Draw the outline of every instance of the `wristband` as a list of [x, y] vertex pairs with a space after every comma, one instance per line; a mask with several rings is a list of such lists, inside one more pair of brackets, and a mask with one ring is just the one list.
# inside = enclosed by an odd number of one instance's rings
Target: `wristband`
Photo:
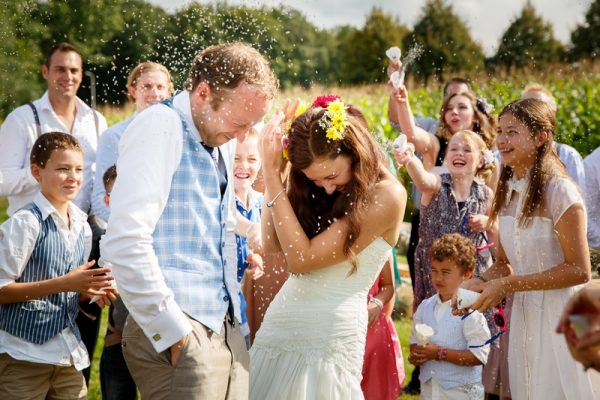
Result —
[[375, 297], [371, 297], [369, 300], [369, 301], [374, 303], [378, 307], [381, 309], [383, 309], [383, 302], [379, 299]]
[[276, 194], [274, 198], [270, 201], [268, 201], [265, 203], [268, 208], [272, 208], [275, 203], [275, 202], [280, 195], [286, 191], [285, 186], [281, 191]]
[[489, 279], [484, 278], [483, 276], [479, 274], [476, 274], [475, 273], [474, 278], [478, 278], [479, 279], [485, 283], [489, 282]]
[[437, 350], [437, 355], [436, 360], [439, 361], [445, 361], [447, 357], [447, 349], [443, 347], [439, 346]]

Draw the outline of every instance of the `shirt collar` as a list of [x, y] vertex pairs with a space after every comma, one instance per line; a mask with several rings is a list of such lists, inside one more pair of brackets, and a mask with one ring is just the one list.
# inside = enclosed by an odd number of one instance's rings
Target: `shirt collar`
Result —
[[[92, 112], [91, 108], [84, 102], [80, 98], [76, 97], [76, 102], [75, 104], [77, 113], [82, 115]], [[54, 111], [50, 102], [49, 97], [48, 91], [46, 91], [40, 99], [40, 109], [49, 111], [54, 112]]]
[[[55, 208], [43, 194], [39, 190], [33, 201], [35, 205], [39, 208], [42, 216], [42, 220], [46, 220], [50, 215], [54, 214], [59, 217], [58, 211]], [[75, 221], [82, 222], [86, 221], [87, 215], [71, 202], [69, 204], [69, 212], [70, 218]]]
[[254, 208], [255, 204], [258, 199], [258, 193], [254, 189], [250, 188], [247, 195], [248, 196], [247, 201], [248, 206], [247, 210], [245, 205], [240, 198], [236, 195], [235, 198], [236, 203], [238, 207], [243, 209], [246, 211], [248, 211]]
[[183, 91], [175, 95], [173, 99], [173, 106], [183, 119], [184, 118], [190, 132], [196, 134], [200, 142], [202, 141], [199, 131], [194, 122], [191, 111], [190, 92], [184, 89]]
[[451, 301], [451, 299], [447, 300], [448, 301], [443, 301], [438, 293], [437, 295], [436, 293], [436, 298], [435, 296], [436, 301], [436, 305], [442, 305], [447, 304], [449, 305]]

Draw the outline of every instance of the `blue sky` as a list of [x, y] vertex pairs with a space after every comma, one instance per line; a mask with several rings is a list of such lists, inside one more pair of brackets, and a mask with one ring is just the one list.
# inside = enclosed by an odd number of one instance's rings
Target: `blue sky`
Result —
[[[364, 24], [365, 18], [373, 6], [380, 7], [390, 14], [397, 16], [403, 24], [412, 27], [419, 17], [426, 0], [236, 0], [227, 0], [229, 5], [242, 4], [249, 6], [274, 6], [282, 4], [298, 9], [306, 15], [309, 20], [319, 27], [326, 28], [347, 24], [359, 27]], [[470, 28], [472, 37], [480, 43], [488, 55], [494, 54], [501, 36], [512, 20], [518, 16], [526, 0], [451, 0], [454, 10]], [[584, 16], [592, 0], [531, 0], [538, 13], [548, 22], [553, 24], [555, 37], [566, 44], [570, 39], [570, 32], [584, 20]], [[184, 7], [195, 0], [145, 0], [171, 11]], [[196, 0], [201, 3], [213, 3], [206, 0]]]

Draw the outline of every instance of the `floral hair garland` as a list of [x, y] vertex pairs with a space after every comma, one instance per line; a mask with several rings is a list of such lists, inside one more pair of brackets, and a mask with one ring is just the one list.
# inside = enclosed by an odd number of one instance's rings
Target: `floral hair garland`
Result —
[[327, 96], [319, 96], [313, 103], [312, 107], [321, 107], [327, 110], [319, 122], [319, 125], [326, 131], [326, 138], [332, 140], [339, 140], [343, 138], [345, 130], [348, 124], [346, 113], [346, 106], [338, 95], [331, 95]]
[[[345, 130], [348, 125], [346, 113], [346, 106], [338, 95], [329, 95], [325, 96], [318, 96], [310, 107], [320, 107], [326, 109], [325, 113], [319, 121], [321, 128], [325, 130], [327, 139], [334, 140], [338, 140], [343, 139]], [[291, 122], [284, 129], [285, 134], [282, 137], [283, 157], [289, 160], [289, 135], [291, 127]], [[300, 103], [296, 109], [294, 118], [296, 118], [305, 112], [309, 107], [304, 103]]]

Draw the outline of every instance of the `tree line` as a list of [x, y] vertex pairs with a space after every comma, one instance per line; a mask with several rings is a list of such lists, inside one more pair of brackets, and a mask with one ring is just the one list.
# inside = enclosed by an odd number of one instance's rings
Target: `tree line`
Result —
[[[79, 48], [84, 60], [84, 68], [95, 73], [98, 103], [120, 104], [126, 100], [125, 85], [128, 72], [139, 62], [149, 60], [162, 63], [171, 70], [177, 87], [181, 87], [192, 59], [199, 50], [211, 44], [240, 40], [251, 43], [268, 57], [283, 87], [294, 85], [345, 85], [381, 82], [384, 78], [385, 49], [395, 44], [407, 49], [417, 43], [425, 49], [412, 71], [414, 79], [425, 81], [458, 71], [467, 74], [483, 71], [522, 68], [545, 69], [549, 64], [596, 58], [600, 50], [600, 0], [592, 0], [583, 23], [572, 32], [570, 45], [565, 46], [554, 38], [551, 25], [543, 20], [529, 1], [518, 16], [510, 23], [502, 37], [496, 54], [486, 59], [479, 44], [471, 38], [469, 31], [447, 0], [427, 0], [420, 17], [412, 29], [379, 8], [372, 8], [363, 27], [342, 26], [328, 30], [316, 28], [300, 11], [286, 7], [253, 8], [223, 4], [204, 5], [196, 3], [171, 14], [142, 0], [3, 0], [0, 9], [0, 101], [0, 116], [4, 116], [15, 106], [39, 97], [45, 86], [39, 72], [45, 51], [58, 41], [69, 41]], [[89, 82], [83, 82], [81, 96], [89, 99]]]

